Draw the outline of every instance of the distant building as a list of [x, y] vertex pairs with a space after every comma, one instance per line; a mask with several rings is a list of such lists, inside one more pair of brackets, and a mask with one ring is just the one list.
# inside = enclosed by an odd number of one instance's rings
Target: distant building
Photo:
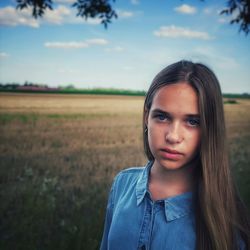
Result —
[[39, 91], [37, 92], [42, 91], [57, 91], [60, 89], [56, 88], [47, 87], [33, 86], [19, 86], [15, 89], [17, 90], [24, 91]]

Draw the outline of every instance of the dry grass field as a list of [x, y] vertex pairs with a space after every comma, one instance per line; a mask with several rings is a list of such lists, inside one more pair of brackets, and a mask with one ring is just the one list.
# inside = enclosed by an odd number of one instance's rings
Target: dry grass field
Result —
[[[0, 249], [98, 249], [102, 231], [107, 195], [111, 181], [118, 171], [129, 166], [143, 165], [147, 162], [143, 153], [141, 121], [142, 117], [143, 97], [79, 95], [27, 94], [14, 94], [0, 93], [0, 195], [1, 199], [0, 212]], [[225, 108], [231, 160], [233, 172], [241, 193], [250, 208], [250, 153], [250, 100], [238, 100], [238, 104], [226, 104]]]

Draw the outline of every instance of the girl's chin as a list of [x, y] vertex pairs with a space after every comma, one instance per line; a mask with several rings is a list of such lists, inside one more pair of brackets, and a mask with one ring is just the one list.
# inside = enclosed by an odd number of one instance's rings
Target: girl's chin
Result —
[[175, 170], [186, 169], [190, 169], [190, 170], [194, 168], [196, 166], [197, 162], [198, 161], [192, 160], [192, 161], [187, 163], [185, 162], [177, 161], [167, 160], [163, 159], [165, 160], [161, 160], [157, 161], [158, 165], [167, 170]]
[[183, 168], [184, 165], [179, 162], [175, 161], [167, 160], [160, 160], [162, 161], [158, 161], [158, 165], [159, 165], [163, 168], [167, 170], [177, 170]]

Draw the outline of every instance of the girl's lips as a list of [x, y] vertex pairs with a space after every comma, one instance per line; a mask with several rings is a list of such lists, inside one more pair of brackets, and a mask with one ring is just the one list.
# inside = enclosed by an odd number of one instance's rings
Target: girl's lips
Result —
[[165, 149], [161, 149], [162, 156], [167, 159], [172, 160], [179, 160], [183, 155], [183, 154], [175, 150], [167, 149], [169, 148], [163, 148]]
[[161, 150], [172, 154], [183, 154], [178, 151], [167, 148], [164, 148]]

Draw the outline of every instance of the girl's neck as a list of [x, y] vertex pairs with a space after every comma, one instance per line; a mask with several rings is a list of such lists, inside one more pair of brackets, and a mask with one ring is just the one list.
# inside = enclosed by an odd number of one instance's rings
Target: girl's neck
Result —
[[195, 163], [188, 165], [177, 170], [168, 170], [156, 163], [155, 161], [150, 171], [149, 180], [149, 189], [151, 196], [152, 200], [158, 200], [182, 194], [186, 192], [194, 191], [196, 185], [195, 178]]

